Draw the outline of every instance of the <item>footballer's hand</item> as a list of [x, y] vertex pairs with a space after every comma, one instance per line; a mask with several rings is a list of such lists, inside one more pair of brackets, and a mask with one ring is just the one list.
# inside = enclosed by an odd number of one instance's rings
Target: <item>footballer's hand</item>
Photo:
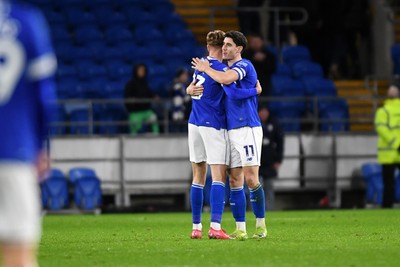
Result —
[[204, 90], [204, 87], [201, 85], [195, 85], [193, 81], [187, 88], [186, 91], [188, 95], [193, 96], [198, 96], [202, 94]]
[[257, 95], [260, 95], [262, 92], [262, 88], [260, 83], [258, 79], [256, 85], [257, 92]]
[[192, 58], [192, 63], [191, 61], [192, 67], [192, 68], [197, 70], [201, 72], [205, 72], [208, 67], [209, 69], [209, 61], [205, 59], [203, 60], [196, 57], [197, 58]]
[[42, 150], [38, 155], [36, 161], [36, 168], [39, 180], [40, 181], [42, 181], [47, 178], [48, 171], [50, 170], [50, 159], [45, 150]]

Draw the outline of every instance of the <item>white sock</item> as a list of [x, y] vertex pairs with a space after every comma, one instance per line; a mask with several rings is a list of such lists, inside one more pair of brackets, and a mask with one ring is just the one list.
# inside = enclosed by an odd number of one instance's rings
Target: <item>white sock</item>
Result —
[[193, 228], [191, 229], [196, 230], [200, 230], [201, 232], [202, 228], [202, 224], [200, 223], [198, 224], [193, 224]]
[[214, 229], [215, 230], [221, 230], [221, 224], [219, 223], [211, 222], [210, 227]]
[[236, 229], [239, 230], [246, 232], [246, 222], [236, 222]]
[[264, 227], [264, 228], [266, 227], [265, 218], [256, 218], [256, 227]]

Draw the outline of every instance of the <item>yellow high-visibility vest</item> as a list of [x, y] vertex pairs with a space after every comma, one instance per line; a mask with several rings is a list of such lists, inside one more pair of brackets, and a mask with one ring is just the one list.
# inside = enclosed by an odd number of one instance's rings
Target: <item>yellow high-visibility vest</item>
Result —
[[400, 152], [397, 151], [400, 146], [400, 99], [389, 99], [384, 102], [383, 107], [380, 107], [377, 111], [375, 117], [375, 129], [378, 135], [378, 142], [377, 146], [378, 152], [378, 162], [382, 164], [400, 163]]

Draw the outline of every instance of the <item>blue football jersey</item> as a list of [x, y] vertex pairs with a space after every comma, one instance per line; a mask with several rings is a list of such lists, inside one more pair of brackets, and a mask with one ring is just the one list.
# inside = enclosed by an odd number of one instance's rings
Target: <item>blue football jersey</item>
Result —
[[[257, 96], [253, 96], [248, 98], [239, 100], [233, 99], [228, 97], [225, 101], [226, 108], [227, 124], [227, 129], [229, 130], [233, 129], [247, 126], [251, 127], [262, 126], [258, 114], [258, 101]], [[230, 66], [230, 68], [238, 73], [239, 79], [235, 82], [237, 88], [255, 88], [257, 81], [257, 75], [253, 65], [249, 60], [245, 59], [241, 59]]]
[[43, 147], [44, 136], [47, 132], [47, 125], [52, 114], [49, 113], [50, 106], [49, 102], [55, 100], [55, 90], [52, 78], [56, 68], [56, 61], [50, 41], [47, 25], [40, 11], [30, 6], [11, 3], [7, 1], [0, 1], [0, 129], [0, 161], [21, 161], [34, 164], [38, 153]]
[[[193, 76], [196, 85], [203, 85], [204, 89], [203, 94], [199, 96], [192, 96], [192, 110], [189, 119], [189, 123], [200, 126], [212, 127], [216, 129], [226, 129], [226, 118], [224, 102], [225, 102], [225, 94], [221, 84], [218, 83], [205, 73], [196, 71]], [[207, 57], [211, 67], [216, 70], [223, 71], [228, 67], [216, 59], [211, 57]]]

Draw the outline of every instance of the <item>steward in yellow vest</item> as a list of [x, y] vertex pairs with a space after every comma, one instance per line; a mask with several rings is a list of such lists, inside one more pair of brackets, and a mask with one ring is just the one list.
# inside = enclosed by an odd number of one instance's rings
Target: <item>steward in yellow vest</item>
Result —
[[383, 207], [392, 207], [394, 200], [394, 190], [395, 172], [396, 168], [400, 168], [400, 108], [399, 87], [396, 85], [391, 85], [388, 90], [388, 99], [384, 101], [384, 105], [377, 110], [375, 117], [375, 129], [378, 135], [378, 161], [382, 166], [382, 173], [384, 185]]

